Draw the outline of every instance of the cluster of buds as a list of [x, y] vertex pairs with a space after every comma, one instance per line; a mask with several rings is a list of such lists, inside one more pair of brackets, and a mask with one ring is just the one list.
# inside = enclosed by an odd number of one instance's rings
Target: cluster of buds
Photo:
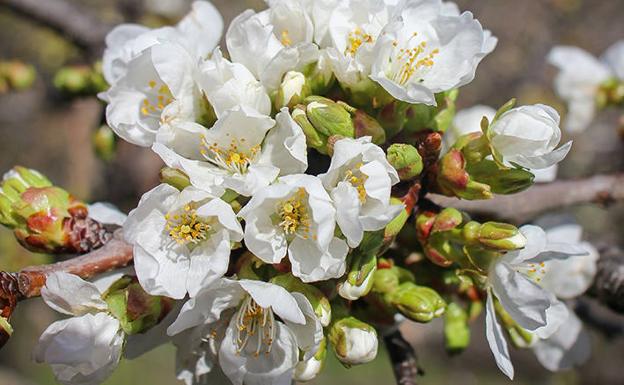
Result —
[[28, 89], [32, 86], [36, 79], [36, 70], [32, 65], [24, 63], [20, 61], [13, 60], [11, 61], [0, 61], [0, 94], [5, 93], [11, 90], [20, 91]]
[[489, 264], [506, 252], [523, 248], [526, 244], [526, 239], [515, 226], [504, 223], [488, 222], [482, 224], [472, 220], [465, 214], [453, 208], [445, 208], [439, 212], [429, 211], [422, 211], [418, 213], [416, 220], [416, 233], [426, 256], [435, 264], [444, 267], [448, 267], [455, 263], [467, 269], [476, 269], [480, 271], [488, 271]]
[[53, 83], [54, 87], [64, 94], [73, 96], [88, 95], [92, 95], [106, 90], [108, 85], [102, 73], [102, 63], [98, 62], [93, 65], [74, 65], [62, 67], [55, 75], [53, 79]]
[[612, 78], [602, 83], [599, 87], [596, 97], [597, 106], [602, 109], [613, 106], [616, 107], [620, 107], [624, 106], [624, 81], [620, 79], [616, 78]]
[[23, 246], [31, 251], [56, 254], [61, 253], [83, 253], [96, 248], [104, 244], [110, 236], [103, 226], [88, 216], [88, 208], [86, 204], [70, 195], [67, 191], [54, 185], [44, 176], [37, 171], [18, 166], [5, 174], [0, 185], [0, 223], [13, 230], [14, 235]]

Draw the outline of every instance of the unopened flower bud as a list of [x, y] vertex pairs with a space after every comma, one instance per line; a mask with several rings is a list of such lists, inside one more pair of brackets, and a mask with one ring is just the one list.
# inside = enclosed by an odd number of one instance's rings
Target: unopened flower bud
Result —
[[332, 345], [335, 354], [341, 363], [347, 366], [362, 364], [372, 361], [376, 357], [378, 348], [378, 340], [376, 330], [370, 325], [361, 321], [354, 317], [348, 316], [337, 321], [332, 324], [329, 330], [328, 338]]
[[420, 322], [428, 322], [435, 318], [444, 314], [446, 306], [445, 302], [436, 291], [428, 287], [420, 286], [410, 282], [405, 282], [399, 286], [397, 290], [388, 294], [388, 301], [402, 314], [413, 321]]
[[371, 136], [372, 142], [379, 145], [384, 143], [386, 140], [386, 135], [385, 131], [379, 122], [362, 110], [358, 109], [354, 109], [352, 112], [353, 122], [355, 130], [355, 137]]
[[172, 307], [172, 300], [166, 297], [156, 296], [152, 296], [145, 292], [135, 277], [124, 276], [116, 282], [103, 294], [103, 298], [107, 303], [112, 315], [119, 320], [121, 327], [126, 334], [130, 335], [145, 332], [154, 326], [159, 322], [168, 314]]
[[271, 279], [271, 282], [284, 288], [290, 292], [298, 292], [302, 294], [307, 298], [320, 322], [324, 327], [328, 326], [331, 320], [331, 306], [327, 297], [315, 286], [303, 283], [300, 279], [295, 277], [290, 273], [279, 275]]
[[91, 68], [87, 66], [70, 66], [61, 68], [55, 75], [53, 79], [53, 84], [59, 91], [71, 94], [81, 94], [88, 93], [92, 85], [91, 78]]
[[191, 185], [189, 177], [182, 171], [178, 169], [169, 167], [165, 167], [160, 170], [160, 182], [168, 184], [176, 188], [181, 191], [185, 188]]
[[437, 176], [437, 182], [441, 193], [450, 196], [456, 196], [460, 198], [472, 200], [477, 199], [488, 199], [492, 197], [491, 189], [489, 185], [472, 180], [466, 169], [466, 163], [463, 154], [458, 149], [452, 149], [443, 156], [439, 163], [439, 168]]
[[317, 96], [312, 96], [305, 99], [307, 116], [310, 122], [317, 132], [327, 137], [334, 135], [340, 135], [345, 137], [354, 138], [355, 130], [351, 115], [344, 106], [329, 99]]
[[471, 164], [468, 168], [471, 179], [483, 184], [488, 185], [493, 193], [500, 194], [512, 194], [517, 193], [526, 189], [533, 185], [535, 177], [531, 172], [518, 168], [509, 168], [505, 167], [501, 168], [495, 161], [484, 159], [475, 164]]
[[97, 155], [104, 161], [109, 161], [113, 159], [115, 155], [116, 142], [115, 135], [111, 128], [107, 125], [102, 125], [97, 129], [93, 135], [92, 139], [93, 145]]
[[423, 169], [423, 161], [417, 149], [413, 145], [396, 143], [390, 146], [387, 151], [387, 161], [396, 169], [400, 179], [403, 180], [410, 180], [420, 175]]
[[338, 294], [342, 297], [348, 300], [355, 300], [368, 294], [373, 286], [374, 280], [374, 274], [377, 269], [377, 259], [375, 254], [363, 252], [365, 253], [356, 253], [353, 258], [350, 270], [344, 280], [338, 283]]
[[88, 209], [86, 204], [74, 198], [66, 191], [58, 187], [51, 185], [50, 181], [38, 172], [21, 167], [17, 167], [5, 174], [0, 187], [0, 223], [12, 229], [18, 241], [25, 247], [33, 252], [56, 253], [84, 253], [102, 245], [110, 236], [99, 223], [88, 218]]
[[461, 225], [464, 221], [464, 217], [462, 213], [458, 210], [454, 208], [449, 207], [442, 210], [436, 217], [433, 223], [431, 230], [433, 232], [438, 232], [449, 231], [456, 228]]
[[468, 325], [468, 316], [465, 310], [459, 305], [455, 303], [449, 303], [446, 309], [444, 331], [446, 346], [447, 351], [454, 353], [461, 352], [469, 345], [470, 339], [470, 329]]
[[316, 378], [317, 376], [322, 370], [324, 366], [326, 357], [327, 349], [327, 343], [326, 338], [323, 338], [316, 353], [312, 357], [307, 360], [298, 362], [296, 366], [294, 371], [293, 378], [295, 381], [304, 382], [310, 381]]
[[37, 76], [34, 66], [18, 61], [11, 61], [9, 62], [2, 63], [2, 73], [8, 84], [13, 90], [20, 91], [30, 88], [33, 84]]
[[314, 127], [307, 117], [306, 110], [305, 106], [299, 105], [294, 108], [294, 109], [291, 115], [293, 119], [302, 129], [306, 137], [306, 142], [307, 146], [315, 149], [324, 154], [327, 154], [327, 136], [324, 135], [316, 131]]
[[279, 111], [282, 107], [287, 107], [291, 109], [296, 105], [300, 103], [311, 94], [310, 86], [307, 83], [306, 77], [303, 73], [295, 71], [290, 71], [285, 74], [282, 82], [277, 92], [275, 99], [275, 108]]
[[522, 248], [526, 245], [527, 241], [526, 237], [520, 232], [518, 228], [510, 224], [494, 222], [486, 222], [479, 228], [479, 242], [483, 245], [497, 250], [506, 251], [514, 250]]
[[[384, 232], [384, 243], [388, 244], [399, 234], [407, 222], [410, 215], [406, 209], [404, 209], [385, 227]], [[400, 199], [392, 197], [390, 200], [390, 205], [397, 205], [403, 203]]]

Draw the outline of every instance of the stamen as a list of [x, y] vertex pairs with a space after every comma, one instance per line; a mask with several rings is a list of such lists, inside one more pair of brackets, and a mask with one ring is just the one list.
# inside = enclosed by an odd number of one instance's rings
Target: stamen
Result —
[[241, 353], [250, 341], [250, 337], [255, 337], [256, 347], [252, 355], [257, 358], [261, 353], [270, 354], [275, 336], [275, 320], [273, 312], [270, 308], [264, 308], [259, 306], [251, 297], [247, 297], [244, 301], [236, 317], [237, 334], [236, 338], [237, 350], [237, 354]]
[[546, 267], [544, 262], [534, 263], [523, 264], [517, 267], [516, 271], [526, 276], [526, 277], [539, 284], [542, 280], [546, 273]]
[[281, 33], [281, 40], [280, 38], [281, 43], [285, 46], [289, 46], [292, 45], [292, 41], [289, 35], [289, 34], [288, 30], [283, 30]]
[[348, 36], [348, 42], [347, 47], [345, 50], [345, 55], [350, 55], [354, 57], [361, 46], [365, 43], [372, 43], [374, 40], [372, 36], [362, 31], [358, 26], [354, 31], [350, 32]]
[[207, 223], [198, 218], [196, 211], [192, 204], [188, 204], [184, 206], [182, 213], [177, 213], [173, 214], [169, 213], [164, 216], [167, 221], [166, 228], [169, 232], [169, 236], [176, 242], [179, 244], [189, 244], [187, 243], [197, 244], [209, 237], [212, 227]]
[[[422, 41], [412, 48], [400, 48], [396, 54], [394, 63], [399, 66], [398, 71], [394, 74], [393, 80], [402, 85], [406, 84], [420, 69], [433, 67], [434, 63], [434, 59], [440, 52], [438, 48], [431, 50], [428, 54], [426, 51], [427, 45], [427, 41]], [[411, 41], [418, 35], [415, 31], [408, 41], [406, 47], [410, 46]], [[394, 41], [392, 45], [396, 48], [399, 44], [398, 41]]]
[[[159, 119], [163, 109], [173, 101], [172, 95], [167, 86], [163, 84], [156, 90], [158, 83], [154, 80], [150, 80], [148, 83], [149, 92], [152, 95], [149, 95], [144, 99], [140, 110], [142, 115]], [[157, 93], [154, 95], [154, 90]]]
[[308, 210], [305, 202], [306, 196], [305, 188], [299, 188], [295, 194], [290, 198], [281, 202], [278, 206], [278, 213], [281, 221], [279, 225], [285, 233], [289, 235], [297, 233], [303, 234], [304, 239], [307, 239], [310, 228], [310, 223]]
[[[248, 168], [253, 162], [261, 148], [259, 144], [246, 151], [241, 151], [237, 139], [232, 139], [228, 148], [222, 148], [218, 143], [209, 143], [204, 136], [202, 138], [200, 151], [206, 160], [221, 168], [228, 170], [236, 174], [245, 174]], [[244, 143], [245, 139], [240, 139], [240, 143]]]
[[345, 175], [344, 180], [348, 182], [357, 189], [359, 200], [360, 198], [361, 203], [366, 203], [367, 193], [364, 184], [368, 178], [368, 176], [360, 171], [360, 169], [364, 164], [360, 162], [352, 169], [346, 171]]

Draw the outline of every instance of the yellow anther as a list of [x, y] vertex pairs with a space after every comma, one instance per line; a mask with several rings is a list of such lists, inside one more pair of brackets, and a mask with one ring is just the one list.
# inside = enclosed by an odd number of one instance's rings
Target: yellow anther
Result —
[[360, 47], [365, 43], [372, 43], [374, 40], [372, 35], [366, 33], [361, 30], [358, 26], [354, 31], [349, 33], [348, 38], [348, 42], [347, 47], [345, 51], [345, 55], [355, 56]]
[[279, 225], [286, 234], [300, 233], [305, 238], [309, 230], [309, 216], [306, 204], [305, 203], [306, 194], [305, 189], [299, 188], [297, 192], [290, 198], [280, 203], [278, 207], [278, 211], [281, 221]]
[[212, 229], [210, 225], [197, 217], [196, 210], [190, 205], [185, 205], [182, 214], [175, 214], [172, 216], [166, 213], [165, 218], [167, 221], [166, 228], [169, 232], [169, 236], [175, 241], [180, 244], [185, 244], [189, 243], [196, 244], [208, 238]]
[[290, 46], [292, 43], [292, 41], [289, 35], [289, 34], [288, 30], [283, 30], [281, 34], [281, 40], [280, 38], [281, 43], [285, 46]]

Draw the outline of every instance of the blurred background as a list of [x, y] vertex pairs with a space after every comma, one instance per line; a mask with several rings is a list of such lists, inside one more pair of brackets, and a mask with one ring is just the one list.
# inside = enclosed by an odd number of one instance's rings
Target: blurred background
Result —
[[[108, 162], [98, 159], [91, 145], [93, 132], [102, 122], [102, 105], [93, 98], [66, 99], [50, 86], [53, 75], [64, 65], [85, 62], [79, 50], [55, 32], [8, 10], [0, 1], [0, 60], [18, 59], [36, 66], [38, 77], [34, 87], [25, 91], [0, 94], [0, 172], [17, 164], [37, 169], [83, 200], [112, 202], [127, 211], [136, 205], [140, 195], [158, 183], [157, 175], [161, 162], [149, 151], [119, 141], [116, 156]], [[559, 44], [577, 45], [597, 55], [617, 40], [624, 38], [624, 1], [596, 0], [458, 0], [461, 9], [472, 11], [485, 27], [491, 30], [499, 39], [498, 47], [479, 67], [475, 81], [460, 90], [459, 108], [481, 103], [497, 107], [516, 96], [521, 104], [541, 102], [553, 105], [563, 114], [565, 109], [552, 92], [553, 69], [547, 65], [545, 57], [552, 46]], [[405, 324], [403, 330], [408, 340], [416, 347], [425, 374], [419, 384], [501, 384], [509, 382], [497, 369], [485, 341], [483, 319], [473, 324], [473, 342], [462, 355], [451, 357], [444, 352], [441, 321], [427, 325]], [[591, 360], [578, 370], [553, 375], [541, 367], [530, 351], [512, 351], [512, 357], [516, 366], [517, 384], [624, 384], [624, 336], [604, 335], [592, 329], [594, 354]], [[19, 331], [0, 352], [0, 385], [46, 385], [55, 383], [48, 367], [31, 363], [30, 353], [39, 335], [58, 315], [50, 310], [39, 300], [32, 300], [20, 306], [12, 322]], [[616, 113], [602, 112], [591, 128], [575, 138], [572, 153], [560, 167], [559, 178], [572, 178], [623, 170], [623, 142], [616, 129], [620, 118]], [[172, 22], [187, 11], [190, 0], [73, 0], [111, 24], [132, 20], [154, 26]], [[179, 385], [174, 375], [174, 349], [166, 345], [134, 361], [125, 361], [105, 385]], [[571, 208], [567, 213], [575, 217], [586, 229], [586, 238], [597, 244], [608, 243], [624, 246], [624, 207], [615, 205], [608, 210], [592, 205]], [[393, 375], [384, 351], [380, 348], [380, 355], [373, 364], [346, 370], [336, 360], [330, 359], [325, 371], [313, 384], [394, 384]], [[29, 264], [45, 262], [47, 257], [26, 252], [14, 241], [9, 231], [0, 228], [0, 270], [14, 271]], [[264, 9], [262, 0], [213, 0], [222, 13], [227, 23], [245, 8]]]

